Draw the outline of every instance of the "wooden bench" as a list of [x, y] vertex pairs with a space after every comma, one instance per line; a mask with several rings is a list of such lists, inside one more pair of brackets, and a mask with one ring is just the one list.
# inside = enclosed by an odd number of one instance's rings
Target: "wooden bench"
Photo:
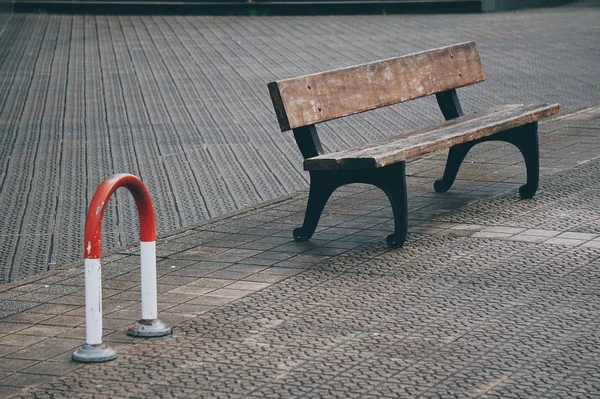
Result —
[[[434, 183], [435, 192], [445, 192], [451, 187], [464, 157], [473, 146], [484, 141], [499, 140], [514, 144], [523, 154], [527, 171], [527, 183], [518, 190], [522, 198], [531, 198], [537, 190], [539, 177], [539, 159], [537, 121], [559, 113], [560, 105], [504, 105], [467, 115], [463, 114], [455, 89], [483, 81], [485, 77], [475, 43], [468, 42], [361, 65], [273, 82], [268, 86], [277, 117], [282, 131], [292, 130], [297, 144], [304, 158], [304, 169], [310, 172], [310, 192], [303, 226], [295, 229], [293, 234], [296, 241], [310, 240], [315, 230], [324, 207], [333, 191], [344, 184], [363, 183], [375, 185], [386, 193], [392, 205], [396, 231], [385, 239], [391, 248], [401, 247], [405, 242], [407, 231], [407, 200], [404, 162], [428, 153], [449, 148], [448, 158], [443, 177]], [[326, 121], [434, 94], [446, 122], [416, 130], [383, 140], [323, 155], [315, 124]]]

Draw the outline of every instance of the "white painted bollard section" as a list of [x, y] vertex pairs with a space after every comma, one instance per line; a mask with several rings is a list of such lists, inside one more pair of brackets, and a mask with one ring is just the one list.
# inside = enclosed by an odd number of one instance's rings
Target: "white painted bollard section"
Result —
[[86, 283], [85, 288], [86, 318], [86, 343], [93, 345], [98, 345], [102, 344], [102, 296], [101, 273], [101, 264], [100, 259], [85, 259], [84, 263], [85, 271], [85, 279]]
[[141, 282], [142, 320], [151, 320], [156, 319], [158, 314], [157, 305], [156, 260], [156, 241], [140, 243], [141, 263]]
[[84, 262], [85, 286], [85, 303], [86, 325], [86, 342], [72, 354], [73, 361], [88, 363], [103, 362], [115, 359], [117, 355], [113, 349], [102, 343], [102, 296], [101, 273], [101, 262], [99, 258], [86, 258]]
[[156, 241], [140, 241], [141, 272], [141, 284], [142, 318], [131, 326], [126, 333], [131, 336], [142, 337], [157, 337], [166, 335], [171, 332], [171, 328], [160, 321], [157, 317], [158, 310], [157, 310], [156, 255]]

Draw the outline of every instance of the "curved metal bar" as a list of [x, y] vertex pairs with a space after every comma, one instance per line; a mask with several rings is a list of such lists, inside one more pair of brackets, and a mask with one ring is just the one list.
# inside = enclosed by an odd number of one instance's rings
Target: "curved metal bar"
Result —
[[88, 363], [109, 361], [117, 357], [116, 352], [102, 343], [102, 294], [101, 271], [101, 243], [102, 221], [106, 208], [111, 197], [118, 188], [125, 187], [130, 191], [135, 201], [139, 217], [140, 231], [141, 285], [142, 318], [127, 330], [128, 335], [146, 337], [152, 337], [163, 336], [171, 333], [171, 328], [160, 321], [157, 317], [156, 256], [156, 230], [154, 208], [148, 190], [139, 178], [130, 174], [116, 174], [105, 179], [98, 187], [90, 203], [86, 218], [84, 238], [85, 270], [86, 343], [74, 352], [72, 357], [75, 361]]
[[84, 254], [86, 259], [100, 259], [101, 253], [101, 247], [100, 242], [103, 216], [111, 196], [118, 188], [123, 187], [127, 188], [131, 193], [135, 201], [139, 216], [140, 230], [140, 242], [152, 242], [156, 240], [156, 230], [154, 208], [148, 190], [139, 178], [130, 174], [115, 174], [105, 179], [98, 187], [90, 203], [87, 214], [85, 226], [84, 245]]

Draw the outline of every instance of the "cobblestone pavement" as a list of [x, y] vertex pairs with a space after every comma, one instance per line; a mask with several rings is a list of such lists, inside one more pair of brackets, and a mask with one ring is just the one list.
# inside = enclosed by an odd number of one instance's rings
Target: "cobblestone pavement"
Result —
[[41, 397], [417, 397], [596, 397], [600, 395], [600, 158], [600, 106], [541, 126], [542, 177], [538, 194], [532, 200], [520, 200], [516, 190], [524, 179], [524, 168], [513, 146], [481, 144], [461, 171], [458, 183], [449, 193], [435, 194], [431, 186], [443, 166], [444, 154], [436, 154], [408, 165], [410, 239], [401, 250], [388, 250], [383, 240], [392, 228], [390, 204], [380, 191], [360, 184], [339, 190], [327, 207], [317, 233], [309, 243], [294, 243], [290, 231], [302, 220], [306, 197], [305, 191], [207, 222], [158, 240], [158, 278], [160, 318], [174, 325], [173, 336], [152, 340], [135, 340], [124, 335], [125, 328], [140, 317], [139, 260], [136, 247], [103, 258], [104, 338], [120, 355], [111, 363], [82, 366], [69, 361], [72, 351], [84, 342], [83, 273], [81, 265], [60, 268], [2, 287], [0, 294], [0, 396]]
[[[0, 282], [13, 281], [81, 258], [82, 220], [93, 191], [103, 178], [118, 171], [138, 174], [149, 187], [155, 202], [161, 234], [240, 208], [291, 193], [307, 186], [307, 176], [301, 169], [301, 160], [291, 134], [280, 134], [265, 85], [270, 81], [469, 40], [477, 41], [487, 75], [486, 83], [459, 90], [467, 112], [505, 103], [560, 102], [565, 112], [600, 104], [600, 25], [600, 7], [566, 7], [493, 14], [300, 17], [200, 17], [72, 16], [17, 13], [0, 38]], [[321, 131], [326, 149], [331, 150], [404, 131], [442, 119], [431, 98], [326, 124]], [[105, 251], [136, 240], [136, 216], [132, 200], [123, 192], [114, 199], [105, 217], [103, 242]]]

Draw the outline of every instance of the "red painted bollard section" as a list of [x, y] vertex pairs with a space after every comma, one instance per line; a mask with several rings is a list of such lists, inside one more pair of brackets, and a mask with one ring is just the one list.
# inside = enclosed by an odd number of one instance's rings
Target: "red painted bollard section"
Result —
[[130, 174], [116, 174], [105, 179], [97, 189], [90, 203], [86, 219], [84, 240], [85, 268], [86, 343], [73, 353], [72, 359], [79, 362], [102, 362], [114, 359], [117, 355], [115, 351], [103, 344], [102, 339], [102, 296], [101, 273], [101, 246], [100, 242], [103, 216], [110, 198], [119, 187], [125, 187], [130, 191], [134, 198], [138, 212], [140, 227], [141, 284], [142, 318], [126, 331], [131, 336], [150, 337], [165, 336], [172, 330], [157, 318], [156, 257], [156, 233], [154, 209], [148, 190], [138, 177]]

